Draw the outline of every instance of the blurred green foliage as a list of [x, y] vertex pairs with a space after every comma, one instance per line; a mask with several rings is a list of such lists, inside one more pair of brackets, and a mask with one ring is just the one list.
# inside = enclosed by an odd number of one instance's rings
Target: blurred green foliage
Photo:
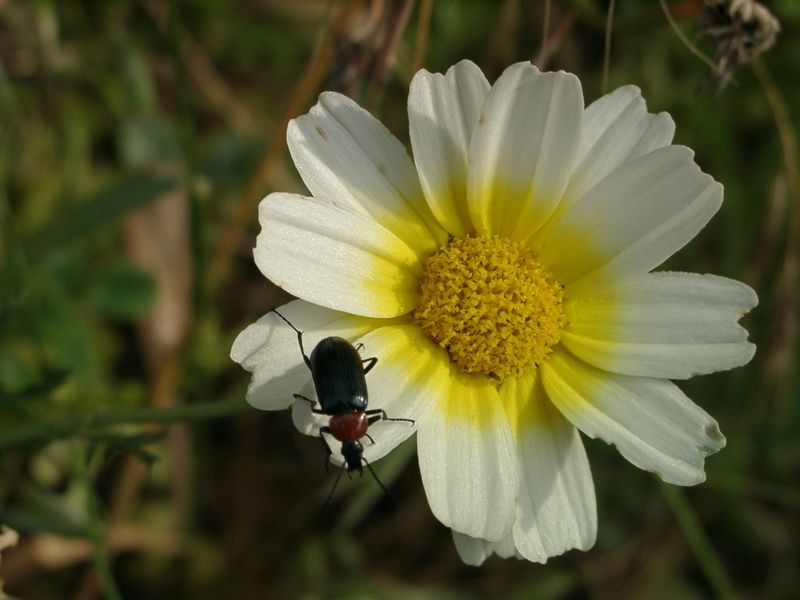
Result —
[[[535, 58], [541, 49], [545, 2], [436, 0], [426, 25], [423, 1], [415, 3], [384, 72], [374, 69], [380, 40], [366, 18], [404, 3], [267, 0], [104, 1], [0, 0], [0, 521], [21, 531], [22, 546], [3, 552], [3, 577], [10, 593], [27, 598], [300, 598], [703, 598], [726, 593], [728, 583], [743, 598], [792, 598], [800, 586], [800, 412], [798, 408], [797, 298], [800, 201], [780, 135], [799, 122], [800, 3], [790, 0], [768, 2], [784, 28], [777, 44], [762, 60], [767, 82], [744, 67], [725, 90], [704, 81], [708, 68], [678, 40], [655, 1], [616, 2], [608, 87], [631, 83], [641, 86], [651, 111], [670, 111], [677, 124], [676, 141], [695, 149], [698, 163], [726, 186], [724, 208], [696, 241], [669, 261], [666, 268], [719, 273], [750, 282], [758, 291], [762, 304], [745, 322], [760, 351], [748, 367], [687, 382], [683, 389], [719, 420], [729, 447], [708, 461], [709, 482], [697, 488], [666, 493], [653, 477], [630, 466], [602, 442], [586, 440], [599, 496], [599, 538], [593, 551], [557, 557], [545, 566], [494, 559], [478, 570], [460, 564], [447, 531], [431, 517], [408, 444], [375, 466], [400, 500], [390, 502], [370, 480], [344, 482], [330, 512], [317, 514], [329, 487], [317, 441], [297, 435], [288, 414], [258, 414], [241, 402], [248, 376], [228, 359], [230, 344], [242, 327], [288, 297], [261, 278], [250, 257], [258, 225], [254, 207], [242, 228], [235, 226], [237, 208], [273, 190], [303, 191], [281, 138], [287, 112], [303, 113], [322, 89], [341, 88], [373, 111], [407, 144], [405, 100], [419, 44], [427, 37], [423, 66], [440, 72], [463, 57], [473, 59], [493, 79], [511, 62]], [[607, 3], [599, 0], [553, 0], [550, 11], [548, 68], [577, 72], [589, 102], [601, 94]], [[701, 1], [669, 2], [684, 32], [697, 32], [692, 16]], [[764, 87], [769, 84], [789, 109], [789, 122], [777, 122]], [[254, 176], [275, 139], [280, 150], [263, 174]], [[316, 68], [323, 70], [305, 95], [300, 84]], [[330, 63], [320, 59], [325, 43], [334, 47]], [[142, 248], [157, 248], [156, 259], [142, 255]], [[186, 417], [192, 425], [163, 426]], [[236, 233], [226, 255], [225, 234]], [[212, 275], [220, 256], [226, 268]]]

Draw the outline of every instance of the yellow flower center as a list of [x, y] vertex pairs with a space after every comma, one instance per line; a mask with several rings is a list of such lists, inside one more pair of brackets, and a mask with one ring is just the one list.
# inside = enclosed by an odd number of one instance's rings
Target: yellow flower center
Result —
[[449, 353], [451, 359], [463, 372], [483, 374], [499, 381], [528, 372], [547, 358], [553, 346], [558, 343], [565, 320], [562, 304], [563, 288], [525, 246], [508, 238], [480, 234], [452, 240], [426, 262], [420, 290], [420, 302], [414, 314], [415, 321], [426, 334]]

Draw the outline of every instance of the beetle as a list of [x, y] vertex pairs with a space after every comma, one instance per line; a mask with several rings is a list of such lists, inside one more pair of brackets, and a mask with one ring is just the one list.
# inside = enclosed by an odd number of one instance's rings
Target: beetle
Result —
[[363, 343], [355, 346], [345, 339], [337, 336], [326, 337], [317, 343], [308, 357], [304, 348], [303, 332], [296, 328], [284, 315], [273, 308], [274, 313], [295, 331], [302, 356], [311, 373], [319, 404], [313, 400], [300, 394], [293, 394], [294, 398], [310, 402], [312, 413], [330, 416], [327, 426], [320, 427], [319, 436], [327, 450], [326, 465], [327, 469], [332, 451], [323, 434], [328, 434], [341, 443], [341, 453], [345, 460], [335, 482], [327, 502], [332, 497], [344, 469], [350, 474], [356, 470], [363, 476], [363, 464], [367, 467], [375, 479], [388, 496], [388, 491], [363, 455], [363, 445], [360, 440], [366, 437], [374, 444], [374, 440], [368, 433], [369, 426], [379, 421], [415, 423], [412, 419], [389, 417], [384, 409], [368, 409], [368, 392], [366, 376], [378, 362], [378, 357], [362, 359], [359, 350], [363, 349]]

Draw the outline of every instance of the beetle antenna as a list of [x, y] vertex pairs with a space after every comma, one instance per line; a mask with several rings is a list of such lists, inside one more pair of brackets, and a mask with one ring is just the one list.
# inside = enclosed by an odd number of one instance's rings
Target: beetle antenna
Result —
[[302, 332], [296, 328], [291, 322], [276, 309], [273, 308], [271, 312], [273, 312], [277, 315], [288, 325], [297, 333], [299, 334]]
[[311, 369], [311, 365], [309, 357], [305, 353], [302, 336], [303, 336], [303, 332], [296, 328], [288, 319], [275, 309], [273, 308], [271, 312], [273, 312], [277, 315], [288, 325], [296, 332], [299, 346], [305, 362], [307, 366]]
[[379, 485], [387, 497], [395, 502], [395, 499], [387, 488], [379, 478], [373, 469], [371, 465], [366, 459], [362, 457], [362, 460], [367, 467], [370, 472], [375, 480]]
[[324, 513], [331, 501], [334, 495], [336, 489], [338, 485], [346, 465], [343, 465], [340, 469], [338, 473], [334, 483], [329, 494], [320, 511], [320, 514]]

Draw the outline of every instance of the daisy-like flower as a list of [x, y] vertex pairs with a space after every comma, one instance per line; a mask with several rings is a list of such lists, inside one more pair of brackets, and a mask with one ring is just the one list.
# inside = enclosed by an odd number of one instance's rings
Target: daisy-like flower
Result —
[[[675, 125], [668, 114], [649, 114], [638, 88], [626, 85], [585, 107], [579, 80], [569, 73], [543, 73], [527, 62], [510, 66], [491, 87], [477, 66], [464, 60], [442, 75], [421, 71], [412, 80], [408, 104], [413, 163], [402, 144], [357, 103], [337, 93], [323, 93], [312, 111], [290, 123], [287, 138], [292, 157], [311, 197], [274, 192], [259, 205], [260, 233], [254, 253], [258, 268], [272, 281], [298, 298], [280, 311], [304, 333], [307, 349], [331, 334], [364, 344], [365, 355], [380, 358], [368, 377], [370, 408], [383, 408], [392, 417], [414, 419], [415, 426], [381, 421], [369, 429], [376, 444], [365, 443], [364, 458], [374, 462], [416, 431], [420, 473], [433, 514], [452, 530], [457, 550], [466, 563], [479, 564], [492, 553], [542, 562], [571, 548], [589, 549], [595, 540], [597, 524], [594, 486], [579, 432], [613, 443], [627, 460], [670, 483], [689, 486], [704, 481], [704, 458], [726, 444], [716, 422], [670, 381], [745, 365], [755, 351], [737, 320], [758, 302], [752, 288], [719, 276], [651, 271], [694, 237], [721, 206], [723, 187], [698, 169], [688, 148], [671, 144]], [[254, 407], [269, 410], [288, 408], [296, 391], [313, 398], [313, 388], [293, 331], [275, 315], [269, 313], [238, 335], [230, 356], [254, 374], [246, 396]], [[303, 401], [294, 403], [293, 417], [300, 431], [316, 436], [324, 421]]]

